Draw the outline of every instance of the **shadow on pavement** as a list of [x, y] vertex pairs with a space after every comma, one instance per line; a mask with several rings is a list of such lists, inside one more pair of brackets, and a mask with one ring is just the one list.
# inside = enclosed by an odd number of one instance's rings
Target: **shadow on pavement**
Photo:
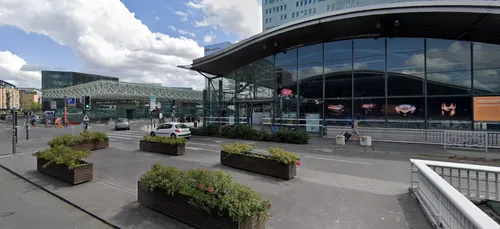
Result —
[[433, 228], [431, 224], [425, 215], [423, 211], [418, 203], [416, 199], [414, 199], [412, 195], [408, 192], [409, 193], [404, 193], [396, 196], [398, 202], [403, 212], [403, 214], [409, 227], [413, 229], [426, 229]]
[[123, 228], [134, 229], [140, 229], [144, 228], [153, 229], [173, 228], [180, 229], [191, 229], [193, 228], [173, 218], [169, 217], [140, 205], [138, 202], [135, 201], [130, 203], [123, 206], [120, 212], [116, 216], [111, 219], [118, 225]]
[[[47, 175], [43, 174], [36, 170], [30, 170], [25, 173], [24, 176], [32, 182], [36, 183], [38, 186], [50, 189], [51, 192], [57, 191], [59, 189], [64, 188], [68, 188], [73, 187], [73, 186], [57, 179]], [[51, 186], [50, 188], [46, 186]]]
[[262, 174], [252, 172], [240, 169], [230, 167], [222, 165], [223, 164], [217, 164], [210, 167], [212, 168], [221, 170], [225, 172], [240, 173], [245, 175], [250, 176], [254, 179], [252, 180], [260, 181], [266, 183], [277, 185], [290, 185], [297, 177], [293, 179], [288, 181], [283, 179], [278, 178]]

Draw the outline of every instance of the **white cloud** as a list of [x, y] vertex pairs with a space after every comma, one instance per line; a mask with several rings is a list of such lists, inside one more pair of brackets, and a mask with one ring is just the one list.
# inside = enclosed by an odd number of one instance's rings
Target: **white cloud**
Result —
[[184, 35], [188, 35], [194, 38], [195, 37], [197, 36], [192, 32], [190, 32], [179, 29], [178, 32], [179, 34]]
[[215, 37], [215, 35], [211, 34], [208, 34], [204, 35], [203, 39], [205, 43], [212, 43]]
[[159, 82], [171, 86], [194, 86], [201, 89], [204, 84], [204, 78], [196, 73], [177, 68], [176, 65], [189, 64], [194, 59], [203, 56], [203, 48], [198, 45], [196, 41], [182, 37], [176, 38], [160, 33], [153, 32], [139, 20], [118, 0], [109, 0], [103, 1], [95, 0], [75, 1], [53, 0], [25, 0], [21, 1], [5, 0], [0, 0], [0, 25], [8, 25], [17, 27], [26, 32], [44, 35], [61, 45], [69, 46], [86, 63], [86, 67], [83, 71], [119, 77], [124, 80], [134, 82]]
[[179, 20], [183, 21], [187, 21], [188, 13], [183, 12], [179, 11], [176, 11], [175, 14], [179, 16], [180, 16], [181, 19]]
[[155, 15], [155, 20], [160, 20], [160, 17], [156, 16]]
[[40, 88], [40, 83], [41, 75], [39, 71], [31, 71], [36, 69], [36, 66], [27, 65], [26, 61], [20, 57], [14, 54], [9, 51], [0, 51], [0, 75], [2, 79], [17, 86], [28, 87], [35, 87]]
[[187, 6], [197, 10], [201, 10], [203, 14], [203, 21], [194, 21], [194, 25], [200, 27], [214, 26], [223, 29], [224, 31], [233, 33], [243, 38], [262, 32], [262, 7], [259, 2], [261, 0], [246, 0], [242, 1], [226, 0], [193, 0], [187, 3]]

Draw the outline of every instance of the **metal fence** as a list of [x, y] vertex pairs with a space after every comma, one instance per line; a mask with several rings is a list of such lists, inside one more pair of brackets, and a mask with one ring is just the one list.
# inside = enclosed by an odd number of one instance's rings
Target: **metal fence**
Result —
[[[500, 226], [492, 219], [470, 201], [467, 197], [475, 197], [498, 200], [498, 173], [500, 173], [500, 169], [496, 167], [444, 162], [411, 159], [411, 188], [419, 200], [422, 207], [433, 224], [439, 228], [452, 229], [500, 229]], [[490, 185], [495, 188], [493, 191]], [[494, 179], [490, 179], [493, 174]]]
[[[408, 143], [433, 144], [438, 145], [442, 145], [446, 148], [454, 148], [477, 149], [486, 151], [490, 148], [500, 148], [500, 132], [470, 131], [439, 130], [427, 129], [405, 129], [383, 128], [359, 128], [360, 135], [371, 136], [373, 141]], [[328, 138], [334, 138], [339, 134], [345, 132], [352, 132], [351, 128], [343, 126], [325, 126], [323, 129], [323, 137]]]

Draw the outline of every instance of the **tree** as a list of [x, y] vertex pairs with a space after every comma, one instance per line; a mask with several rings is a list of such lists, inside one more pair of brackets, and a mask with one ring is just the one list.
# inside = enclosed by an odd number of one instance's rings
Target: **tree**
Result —
[[29, 102], [25, 107], [24, 105], [23, 110], [28, 111], [37, 112], [42, 110], [41, 104], [36, 102]]

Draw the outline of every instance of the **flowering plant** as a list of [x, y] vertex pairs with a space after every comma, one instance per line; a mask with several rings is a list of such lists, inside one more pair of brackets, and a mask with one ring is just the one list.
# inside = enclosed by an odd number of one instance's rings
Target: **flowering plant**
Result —
[[227, 214], [233, 221], [240, 222], [248, 217], [256, 216], [266, 220], [268, 216], [267, 212], [271, 206], [269, 201], [261, 199], [261, 195], [245, 185], [232, 182], [232, 178], [230, 174], [219, 171], [215, 171], [204, 169], [195, 169], [186, 171], [182, 171], [174, 167], [163, 166], [159, 164], [155, 164], [152, 169], [141, 176], [140, 181], [140, 188], [150, 191], [157, 189], [165, 190], [168, 194], [173, 195], [178, 193], [189, 197], [189, 203], [197, 209], [220, 215]]

